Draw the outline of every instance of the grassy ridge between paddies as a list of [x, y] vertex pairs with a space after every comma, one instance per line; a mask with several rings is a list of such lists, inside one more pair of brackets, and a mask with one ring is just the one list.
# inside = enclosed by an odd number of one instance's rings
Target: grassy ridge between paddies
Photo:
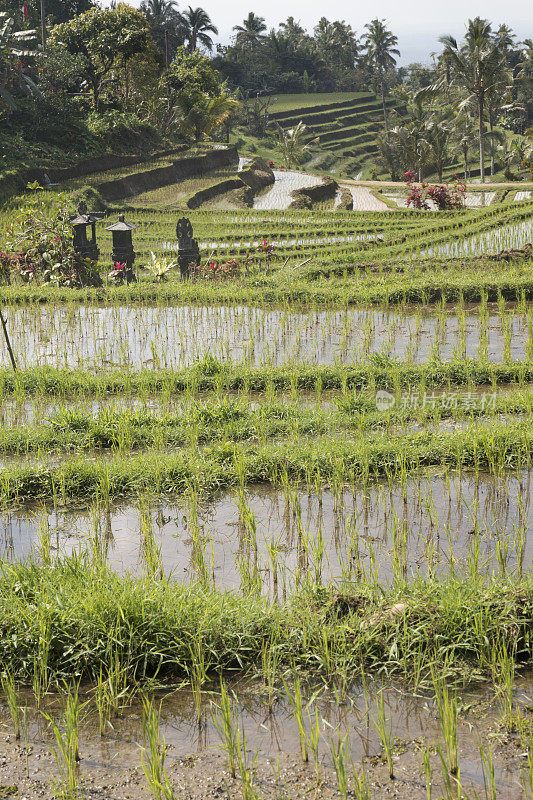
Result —
[[[8, 669], [21, 681], [45, 681], [98, 680], [120, 667], [132, 683], [156, 679], [168, 683], [194, 671], [198, 657], [212, 674], [228, 670], [238, 675], [260, 672], [270, 656], [279, 669], [307, 669], [328, 679], [356, 677], [363, 666], [382, 674], [401, 674], [412, 680], [431, 665], [472, 678], [488, 673], [495, 648], [512, 637], [514, 659], [524, 662], [532, 658], [533, 580], [530, 575], [482, 578], [479, 574], [441, 579], [415, 579], [411, 584], [398, 581], [388, 587], [346, 583], [341, 588], [343, 595], [354, 600], [342, 614], [335, 589], [309, 586], [284, 604], [270, 603], [254, 594], [221, 593], [207, 586], [186, 586], [169, 579], [119, 577], [102, 564], [78, 555], [50, 564], [0, 562], [0, 670]], [[400, 601], [404, 612], [394, 615], [389, 611]]]
[[230, 487], [264, 483], [277, 485], [283, 475], [293, 481], [356, 483], [374, 476], [397, 480], [421, 469], [435, 466], [453, 469], [468, 468], [498, 473], [507, 468], [529, 468], [533, 449], [533, 420], [496, 421], [490, 426], [481, 426], [454, 433], [431, 431], [409, 435], [354, 436], [305, 438], [299, 435], [271, 443], [247, 444], [225, 442], [168, 453], [160, 450], [147, 450], [132, 456], [116, 454], [108, 458], [79, 458], [6, 464], [0, 475], [0, 501], [6, 507], [33, 500], [68, 503], [97, 498], [114, 499], [148, 493], [154, 496], [174, 496], [193, 488], [205, 495]]
[[143, 409], [106, 408], [94, 414], [74, 408], [57, 408], [44, 422], [30, 426], [3, 426], [0, 430], [0, 453], [21, 455], [30, 453], [75, 452], [86, 450], [110, 450], [122, 452], [147, 448], [169, 449], [218, 442], [259, 442], [292, 435], [304, 437], [378, 432], [412, 424], [437, 425], [442, 421], [451, 419], [464, 425], [479, 419], [487, 425], [496, 416], [504, 414], [516, 416], [531, 414], [533, 407], [533, 391], [531, 387], [527, 389], [517, 389], [493, 396], [487, 395], [484, 399], [468, 396], [468, 405], [461, 407], [461, 396], [457, 394], [456, 409], [451, 407], [446, 395], [442, 398], [430, 394], [427, 403], [419, 394], [417, 405], [403, 407], [400, 398], [397, 407], [384, 412], [377, 411], [375, 398], [358, 395], [339, 396], [331, 400], [332, 410], [325, 409], [320, 402], [302, 406], [295, 397], [293, 406], [268, 400], [258, 406], [242, 398], [237, 400], [217, 397], [206, 402], [193, 402], [178, 413], [160, 410], [155, 414]]
[[426, 388], [490, 385], [495, 386], [513, 383], [522, 385], [533, 381], [533, 363], [526, 361], [511, 361], [501, 364], [469, 359], [419, 364], [408, 363], [380, 356], [370, 357], [367, 362], [344, 366], [313, 365], [301, 363], [255, 368], [245, 365], [218, 361], [208, 356], [194, 365], [179, 371], [169, 370], [148, 370], [136, 371], [124, 370], [91, 372], [78, 369], [39, 367], [16, 371], [6, 368], [0, 369], [0, 398], [12, 398], [22, 401], [26, 397], [36, 396], [65, 398], [108, 397], [129, 394], [141, 398], [156, 394], [172, 395], [214, 391], [220, 393], [232, 391], [269, 393], [278, 390], [339, 390], [343, 392], [380, 389], [398, 390], [412, 388], [422, 391]]
[[500, 297], [513, 303], [533, 299], [533, 260], [526, 258], [511, 264], [496, 264], [491, 261], [460, 259], [446, 261], [429, 259], [415, 265], [397, 260], [392, 261], [393, 272], [382, 269], [384, 262], [357, 263], [347, 260], [341, 265], [332, 269], [331, 264], [321, 264], [317, 261], [312, 268], [315, 275], [312, 279], [299, 274], [298, 266], [302, 259], [294, 259], [286, 268], [267, 275], [260, 273], [227, 281], [183, 282], [173, 280], [161, 285], [145, 279], [129, 286], [76, 289], [43, 285], [29, 288], [24, 286], [0, 286], [0, 302], [9, 305], [32, 305], [70, 303], [103, 303], [116, 305], [151, 304], [227, 305], [242, 304], [265, 308], [272, 307], [312, 308], [345, 307], [356, 304], [389, 305], [497, 301]]

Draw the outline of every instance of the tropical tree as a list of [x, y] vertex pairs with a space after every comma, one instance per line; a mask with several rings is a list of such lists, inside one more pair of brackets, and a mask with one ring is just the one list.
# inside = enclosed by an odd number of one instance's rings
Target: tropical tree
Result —
[[380, 86], [383, 110], [385, 131], [388, 132], [388, 124], [385, 97], [385, 73], [396, 66], [396, 59], [401, 54], [396, 47], [398, 40], [396, 36], [388, 30], [384, 22], [376, 18], [365, 26], [367, 32], [362, 36], [368, 59]]
[[470, 104], [462, 103], [456, 112], [454, 122], [454, 135], [453, 147], [462, 156], [465, 182], [469, 177], [469, 154], [470, 148], [474, 146], [478, 140], [476, 128], [475, 115]]
[[233, 29], [236, 33], [235, 40], [236, 45], [246, 50], [253, 50], [255, 46], [265, 39], [265, 33], [267, 29], [264, 18], [258, 16], [253, 12], [249, 12], [248, 16], [243, 22], [243, 24], [234, 26]]
[[301, 120], [296, 126], [288, 130], [284, 130], [278, 123], [277, 131], [278, 149], [286, 167], [290, 168], [294, 165], [302, 162], [306, 153], [312, 145], [318, 143], [319, 137], [307, 142], [305, 140], [307, 127]]
[[298, 45], [306, 35], [305, 29], [290, 15], [285, 22], [280, 23], [279, 28], [283, 33], [287, 41], [293, 48], [298, 46]]
[[473, 20], [469, 20], [464, 44], [460, 47], [455, 38], [449, 35], [441, 37], [440, 41], [444, 46], [444, 59], [450, 70], [451, 80], [467, 92], [467, 102], [475, 101], [477, 108], [480, 172], [481, 182], [485, 182], [485, 155], [484, 148], [485, 118], [488, 94], [505, 88], [508, 83], [508, 73], [505, 67], [505, 58], [502, 52], [499, 38], [493, 36], [490, 23], [486, 20], [477, 17]]
[[359, 49], [356, 36], [350, 25], [342, 21], [329, 22], [326, 17], [322, 17], [314, 29], [314, 40], [318, 51], [322, 56], [329, 67], [333, 69], [340, 65], [344, 67], [353, 68]]
[[437, 170], [439, 182], [442, 182], [444, 168], [449, 156], [454, 124], [453, 113], [450, 108], [439, 109], [435, 108], [429, 113], [426, 125], [426, 137], [434, 164]]
[[213, 41], [209, 33], [218, 34], [218, 29], [213, 25], [209, 16], [205, 10], [201, 8], [193, 9], [190, 5], [188, 10], [180, 14], [181, 27], [184, 41], [186, 42], [189, 52], [194, 52], [200, 44], [208, 50], [212, 50], [213, 46]]
[[[95, 6], [94, 0], [46, 0], [45, 5], [46, 23], [52, 26], [69, 20]], [[11, 16], [16, 19], [21, 19], [22, 0], [2, 0], [2, 8]], [[25, 0], [29, 15], [29, 19], [32, 24], [40, 23], [40, 0]]]
[[513, 136], [506, 136], [498, 148], [502, 160], [504, 165], [504, 175], [507, 180], [515, 180], [516, 178], [513, 172], [513, 166], [520, 167], [524, 162], [527, 149], [527, 140], [526, 136], [517, 135]]
[[524, 104], [530, 118], [533, 112], [533, 94], [531, 90], [533, 83], [533, 39], [525, 39], [522, 45], [520, 56], [515, 75], [515, 86], [517, 93], [518, 100]]
[[381, 148], [382, 156], [386, 160], [387, 154], [390, 161], [389, 147], [396, 154], [396, 163], [400, 165], [404, 171], [416, 168], [418, 176], [418, 182], [422, 180], [424, 169], [431, 157], [430, 127], [430, 112], [425, 91], [423, 90], [416, 93], [408, 100], [403, 121], [394, 126], [390, 131], [386, 131], [381, 140], [387, 142], [387, 148]]
[[32, 30], [17, 31], [14, 20], [4, 12], [0, 12], [0, 97], [4, 104], [14, 111], [17, 106], [13, 94], [18, 91], [27, 94], [38, 94], [38, 90], [35, 84], [23, 69], [21, 59], [32, 58], [36, 52], [36, 32]]
[[181, 43], [181, 30], [182, 24], [175, 0], [143, 0], [139, 7], [140, 11], [145, 15], [150, 25], [152, 36], [159, 47], [166, 54], [167, 68], [171, 57], [171, 49], [172, 51], [172, 57], [175, 53], [177, 45]]
[[70, 54], [81, 54], [86, 60], [86, 76], [93, 94], [94, 107], [97, 108], [103, 83], [118, 66], [126, 63], [133, 57], [147, 48], [150, 41], [150, 27], [144, 15], [139, 11], [124, 3], [120, 3], [113, 9], [94, 8], [69, 21], [56, 26], [51, 30], [50, 43], [64, 46]]
[[181, 134], [187, 138], [192, 137], [196, 143], [208, 137], [234, 113], [239, 106], [239, 102], [227, 94], [223, 92], [215, 97], [211, 97], [206, 94], [194, 99], [184, 95], [178, 97], [177, 105], [183, 114], [179, 130]]

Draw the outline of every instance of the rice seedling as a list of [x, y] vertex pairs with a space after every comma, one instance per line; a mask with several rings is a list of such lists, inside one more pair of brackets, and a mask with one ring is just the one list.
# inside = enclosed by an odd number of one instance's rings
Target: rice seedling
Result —
[[235, 719], [235, 709], [234, 704], [231, 700], [225, 682], [221, 681], [219, 706], [212, 704], [211, 713], [211, 717], [214, 725], [218, 732], [227, 755], [228, 765], [231, 776], [235, 779], [240, 756], [241, 743], [241, 735], [239, 726]]
[[377, 696], [376, 707], [376, 717], [372, 715], [372, 719], [382, 746], [388, 768], [389, 777], [392, 781], [395, 777], [394, 772], [393, 747], [393, 743], [391, 721], [387, 719], [384, 699], [383, 690], [380, 690]]
[[491, 669], [493, 681], [495, 688], [501, 711], [502, 724], [510, 731], [514, 731], [517, 726], [517, 718], [514, 707], [515, 660], [511, 651], [507, 643], [502, 639], [494, 643], [491, 658]]
[[426, 786], [426, 796], [427, 800], [432, 800], [433, 794], [433, 773], [431, 765], [430, 754], [430, 747], [425, 747], [422, 754], [423, 758], [424, 773]]
[[496, 800], [497, 796], [497, 792], [495, 778], [495, 774], [493, 758], [490, 743], [485, 747], [483, 743], [479, 741], [479, 747], [483, 770], [483, 775], [486, 800]]
[[13, 674], [6, 670], [0, 677], [2, 690], [6, 701], [13, 726], [14, 735], [16, 740], [20, 740], [21, 730], [21, 707], [19, 703]]
[[451, 692], [445, 680], [438, 676], [433, 667], [431, 670], [433, 687], [435, 694], [435, 699], [445, 746], [447, 767], [451, 776], [459, 776], [458, 750], [457, 729], [457, 697], [454, 691]]
[[306, 732], [304, 714], [304, 706], [302, 694], [300, 678], [296, 675], [293, 676], [293, 694], [290, 690], [285, 682], [284, 683], [286, 694], [292, 709], [294, 718], [297, 726], [301, 755], [303, 762], [309, 761], [308, 746], [308, 737]]
[[337, 781], [337, 786], [342, 800], [347, 800], [349, 788], [349, 731], [342, 737], [339, 730], [337, 732], [337, 740], [330, 739], [328, 744]]
[[[524, 735], [525, 723], [513, 698], [517, 652], [500, 631], [515, 631], [521, 658], [531, 658], [529, 625], [531, 581], [528, 571], [530, 512], [529, 474], [532, 446], [533, 273], [530, 260], [494, 262], [488, 252], [524, 243], [531, 233], [531, 197], [520, 204], [473, 203], [459, 215], [389, 211], [384, 200], [361, 186], [374, 212], [247, 210], [191, 209], [190, 216], [203, 248], [215, 259], [246, 257], [264, 235], [275, 247], [268, 266], [251, 256], [241, 274], [226, 281], [178, 281], [171, 272], [140, 276], [135, 286], [87, 288], [5, 286], [0, 291], [20, 364], [13, 374], [6, 352], [0, 353], [0, 454], [6, 457], [0, 477], [0, 502], [6, 518], [0, 575], [1, 659], [14, 683], [32, 681], [39, 703], [49, 686], [74, 677], [93, 682], [101, 736], [107, 733], [140, 684], [189, 680], [195, 717], [201, 724], [208, 673], [257, 675], [263, 683], [269, 725], [276, 722], [278, 683], [288, 666], [296, 675], [288, 695], [303, 761], [313, 760], [317, 785], [322, 777], [319, 707], [303, 700], [302, 683], [312, 671], [327, 685], [327, 696], [336, 710], [353, 703], [352, 681], [363, 663], [368, 673], [400, 676], [415, 688], [424, 684], [431, 669], [444, 746], [439, 752], [446, 797], [460, 796], [456, 695], [443, 681], [460, 673], [492, 670], [503, 725]], [[175, 200], [187, 182], [135, 201], [139, 258], [167, 265], [175, 258], [174, 214], [156, 204]], [[225, 682], [213, 718], [244, 800], [258, 796], [255, 765]], [[145, 773], [153, 796], [170, 798], [157, 712], [145, 705]], [[346, 734], [329, 743], [340, 795], [369, 798], [370, 779], [351, 765]], [[383, 691], [377, 695], [374, 723], [392, 779], [396, 757]], [[480, 750], [489, 797], [494, 796], [497, 752]], [[33, 548], [29, 558], [10, 516], [13, 509]], [[424, 753], [427, 798], [434, 795], [429, 750]], [[27, 501], [51, 504], [34, 518], [20, 506]], [[384, 393], [388, 408], [379, 408], [377, 392]], [[108, 259], [112, 247], [106, 238], [101, 251]]]
[[190, 682], [197, 718], [200, 724], [201, 719], [202, 703], [202, 687], [206, 681], [211, 663], [202, 637], [202, 633], [198, 632], [191, 641], [190, 646], [190, 662], [191, 666], [189, 672]]
[[165, 737], [160, 734], [160, 721], [159, 714], [153, 702], [147, 698], [143, 696], [143, 709], [142, 724], [144, 745], [141, 749], [141, 764], [149, 789], [155, 800], [175, 800], [175, 795], [165, 769], [166, 751]]
[[65, 707], [60, 719], [60, 724], [47, 713], [41, 712], [53, 734], [54, 739], [50, 746], [51, 751], [58, 774], [52, 777], [52, 785], [55, 796], [67, 800], [77, 800], [83, 796], [83, 774], [80, 767], [79, 742], [79, 732], [80, 716], [86, 707], [86, 703], [80, 704], [78, 691], [79, 687], [75, 686], [68, 691], [65, 700]]

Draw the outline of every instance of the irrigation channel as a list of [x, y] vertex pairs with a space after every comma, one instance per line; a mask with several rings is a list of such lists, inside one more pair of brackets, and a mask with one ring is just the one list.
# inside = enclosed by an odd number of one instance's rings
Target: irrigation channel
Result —
[[[519, 308], [508, 305], [501, 309], [491, 303], [487, 306], [467, 306], [461, 310], [427, 310], [382, 311], [371, 308], [350, 307], [344, 310], [302, 311], [263, 309], [244, 306], [172, 306], [140, 307], [130, 306], [8, 307], [5, 311], [14, 350], [22, 366], [53, 365], [61, 367], [90, 366], [96, 368], [152, 366], [182, 368], [207, 355], [226, 360], [258, 365], [279, 365], [296, 361], [323, 364], [355, 363], [373, 353], [419, 363], [434, 359], [481, 357], [494, 362], [530, 358], [533, 353], [533, 307], [528, 304]], [[9, 364], [7, 350], [3, 341], [0, 350], [0, 363]]]

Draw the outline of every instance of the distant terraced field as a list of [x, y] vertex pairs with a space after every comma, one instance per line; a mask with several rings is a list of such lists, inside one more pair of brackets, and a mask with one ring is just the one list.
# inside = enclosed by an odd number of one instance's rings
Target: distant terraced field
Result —
[[[368, 173], [376, 158], [378, 151], [376, 137], [383, 125], [383, 114], [381, 102], [373, 92], [364, 93], [342, 93], [327, 95], [304, 95], [307, 102], [305, 106], [297, 95], [276, 98], [271, 118], [284, 128], [289, 128], [301, 121], [307, 126], [310, 139], [319, 136], [319, 146], [312, 149], [312, 156], [306, 164], [314, 169], [325, 169], [334, 174], [351, 177], [361, 172]], [[391, 111], [394, 107], [394, 102], [390, 100], [386, 103]], [[311, 105], [313, 97], [317, 97], [315, 103]]]

